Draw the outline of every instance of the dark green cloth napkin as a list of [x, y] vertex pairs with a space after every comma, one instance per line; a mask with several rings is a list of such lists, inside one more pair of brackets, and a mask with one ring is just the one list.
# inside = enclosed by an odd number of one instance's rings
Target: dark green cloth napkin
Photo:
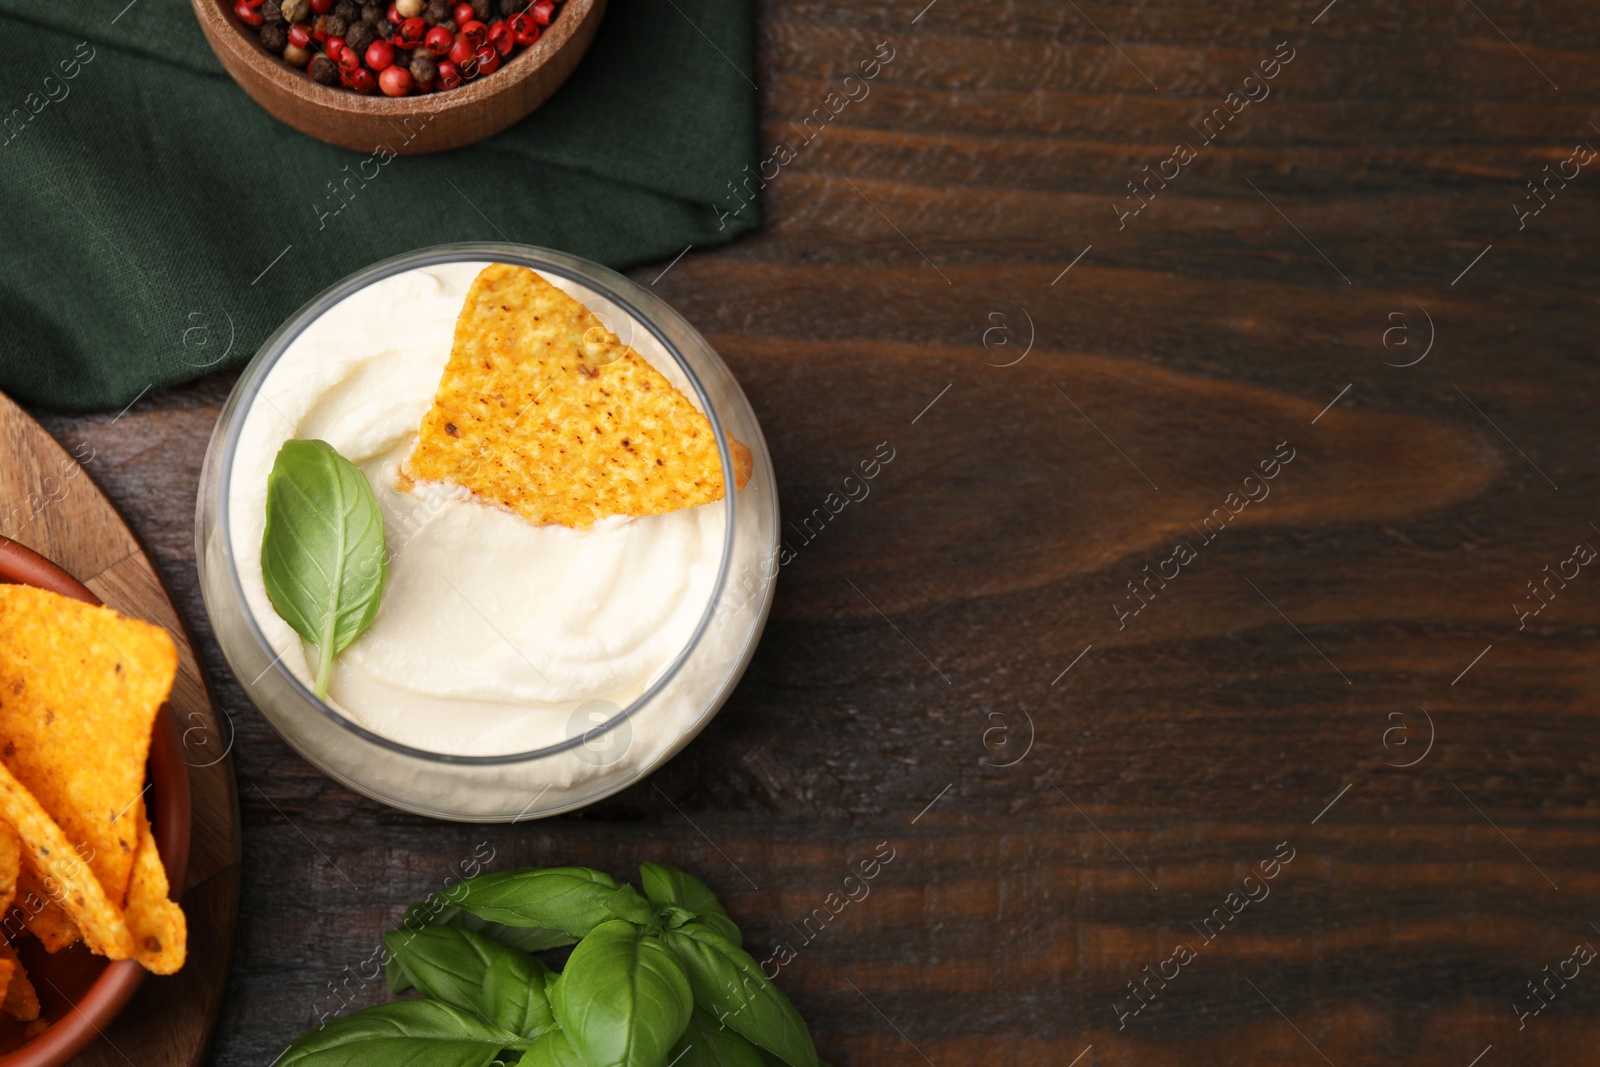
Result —
[[[187, 0], [109, 0], [60, 4], [29, 0], [0, 0], [0, 36], [8, 45], [0, 73], [0, 389], [22, 401], [68, 410], [121, 407], [143, 393], [247, 360], [287, 315], [324, 288], [373, 261], [427, 245], [468, 240], [505, 240], [553, 247], [618, 267], [670, 259], [686, 249], [723, 243], [757, 225], [756, 211], [730, 192], [756, 158], [756, 93], [750, 80], [754, 15], [747, 0], [611, 0], [595, 43], [575, 75], [539, 111], [503, 134], [457, 151], [366, 163], [371, 154], [327, 146], [272, 119], [226, 76], [204, 40]], [[329, 186], [357, 173], [371, 177], [338, 212]]]

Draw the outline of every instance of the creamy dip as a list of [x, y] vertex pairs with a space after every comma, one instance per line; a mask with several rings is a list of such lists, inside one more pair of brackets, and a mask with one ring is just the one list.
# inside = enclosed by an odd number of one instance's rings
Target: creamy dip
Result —
[[[268, 473], [285, 439], [323, 439], [366, 473], [385, 515], [390, 567], [388, 586], [373, 625], [333, 661], [328, 704], [378, 735], [425, 751], [462, 755], [497, 755], [529, 751], [577, 736], [639, 697], [686, 647], [713, 594], [725, 536], [725, 502], [640, 518], [610, 518], [584, 530], [534, 525], [511, 513], [475, 502], [464, 492], [419, 484], [411, 493], [396, 489], [398, 464], [410, 453], [449, 356], [454, 327], [469, 286], [485, 263], [452, 263], [401, 273], [360, 289], [309, 325], [275, 363], [247, 412], [228, 477], [230, 540], [248, 608], [283, 664], [309, 685], [317, 653], [278, 616], [264, 590], [260, 561]], [[595, 293], [556, 274], [544, 277], [587, 305], [699, 406], [680, 368], [649, 331], [609, 314]], [[659, 752], [704, 709], [685, 699], [679, 714], [630, 723], [629, 745], [637, 744], [641, 728], [659, 734], [633, 756]]]

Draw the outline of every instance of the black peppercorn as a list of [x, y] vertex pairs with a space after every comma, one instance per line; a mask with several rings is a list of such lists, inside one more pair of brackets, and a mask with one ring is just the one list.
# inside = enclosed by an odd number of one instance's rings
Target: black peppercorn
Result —
[[347, 25], [354, 23], [360, 19], [361, 7], [353, 0], [340, 0], [334, 5], [333, 13], [344, 19]]
[[340, 78], [339, 69], [336, 63], [323, 54], [312, 57], [308, 69], [311, 77], [320, 84], [327, 86], [335, 86], [339, 84]]
[[378, 39], [372, 26], [359, 21], [352, 24], [345, 35], [346, 46], [363, 54], [368, 46]]
[[499, 11], [502, 17], [507, 18], [522, 11], [526, 10], [529, 5], [528, 0], [499, 0]]
[[430, 26], [436, 26], [450, 19], [452, 12], [450, 5], [444, 0], [430, 0], [427, 6], [424, 17]]
[[487, 23], [492, 18], [493, 12], [493, 4], [492, 0], [470, 0], [476, 19]]
[[360, 21], [372, 26], [382, 19], [385, 13], [385, 8], [377, 2], [367, 2], [361, 7]]
[[438, 64], [436, 59], [425, 50], [419, 49], [412, 58], [409, 69], [412, 76], [416, 83], [423, 85], [431, 85], [436, 79], [438, 72]]
[[258, 10], [266, 24], [283, 22], [283, 17], [280, 0], [266, 0]]
[[386, 19], [381, 19], [372, 26], [378, 37], [386, 39], [393, 37], [397, 31], [397, 27]]
[[266, 23], [259, 29], [259, 41], [267, 51], [280, 56], [288, 43], [288, 31], [286, 25], [281, 22]]
[[335, 14], [327, 17], [323, 25], [326, 34], [330, 37], [345, 37], [349, 27], [345, 19]]

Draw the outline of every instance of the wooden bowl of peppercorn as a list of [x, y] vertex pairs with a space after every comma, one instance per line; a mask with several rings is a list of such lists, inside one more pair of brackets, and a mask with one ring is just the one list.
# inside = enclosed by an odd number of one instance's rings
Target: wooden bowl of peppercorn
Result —
[[[588, 50], [605, 10], [606, 0], [558, 0], [556, 14], [531, 44], [518, 47], [489, 73], [480, 73], [452, 88], [393, 96], [374, 90], [364, 93], [351, 88], [349, 80], [322, 85], [312, 74], [328, 78], [331, 62], [323, 52], [324, 41], [312, 40], [307, 47], [314, 56], [303, 70], [268, 49], [271, 44], [284, 53], [283, 37], [291, 23], [282, 20], [285, 6], [292, 15], [305, 0], [190, 0], [206, 39], [228, 73], [253, 99], [277, 119], [312, 137], [346, 148], [368, 153], [421, 154], [461, 147], [500, 132], [530, 114], [563, 84]], [[432, 57], [425, 46], [413, 50], [395, 49], [396, 63], [410, 63], [406, 73], [426, 74]], [[491, 18], [529, 8], [528, 0], [472, 0], [471, 6], [488, 9]], [[236, 9], [246, 7], [278, 28], [265, 34], [241, 21]], [[357, 16], [337, 24], [353, 27], [371, 1], [341, 0], [337, 7]], [[380, 38], [394, 27], [385, 20], [375, 25]]]

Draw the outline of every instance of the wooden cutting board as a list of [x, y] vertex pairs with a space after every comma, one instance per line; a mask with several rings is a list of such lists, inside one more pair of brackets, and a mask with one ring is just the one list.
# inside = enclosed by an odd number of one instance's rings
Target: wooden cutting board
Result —
[[231, 755], [232, 725], [217, 713], [187, 632], [156, 571], [116, 509], [93, 482], [93, 447], [85, 444], [73, 456], [11, 400], [0, 393], [0, 532], [59, 564], [113, 609], [164, 626], [175, 638], [181, 661], [169, 704], [183, 734], [192, 790], [192, 834], [187, 876], [181, 902], [189, 924], [189, 958], [179, 975], [168, 977], [149, 976], [104, 1036], [73, 1060], [74, 1067], [192, 1067], [203, 1058], [222, 1001], [238, 906], [241, 831]]

